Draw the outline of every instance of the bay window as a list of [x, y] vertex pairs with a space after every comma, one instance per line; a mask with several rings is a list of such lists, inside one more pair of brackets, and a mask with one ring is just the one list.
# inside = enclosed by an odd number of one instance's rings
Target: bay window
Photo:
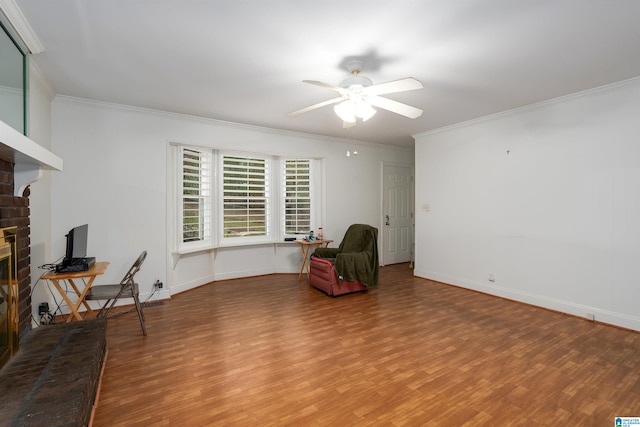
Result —
[[179, 205], [181, 222], [180, 227], [180, 246], [185, 247], [210, 246], [212, 242], [211, 224], [212, 204], [212, 153], [207, 151], [194, 148], [180, 147], [181, 182], [180, 186], [181, 192]]
[[308, 159], [288, 159], [283, 162], [283, 199], [282, 215], [284, 222], [284, 233], [286, 236], [307, 235], [312, 228], [311, 183], [311, 161]]
[[222, 192], [223, 198], [222, 205], [223, 239], [234, 239], [244, 237], [266, 237], [270, 235], [269, 219], [270, 197], [270, 160], [253, 156], [239, 156], [221, 154], [222, 168]]
[[306, 235], [320, 223], [319, 199], [321, 182], [317, 159], [295, 158], [257, 153], [247, 153], [200, 147], [189, 147], [175, 144], [175, 151], [179, 160], [178, 176], [177, 225], [178, 235], [177, 250], [186, 252], [217, 247], [279, 242], [285, 238]]

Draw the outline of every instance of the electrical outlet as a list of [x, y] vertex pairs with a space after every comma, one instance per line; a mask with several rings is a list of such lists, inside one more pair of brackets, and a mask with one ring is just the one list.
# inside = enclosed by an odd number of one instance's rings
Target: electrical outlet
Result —
[[38, 312], [40, 316], [44, 315], [49, 313], [49, 304], [46, 302], [44, 302], [39, 305], [39, 307]]
[[488, 281], [493, 282], [497, 281], [496, 280], [495, 275], [493, 273], [489, 273], [488, 276]]
[[157, 279], [154, 283], [154, 286], [159, 289], [162, 289], [163, 287], [163, 283]]

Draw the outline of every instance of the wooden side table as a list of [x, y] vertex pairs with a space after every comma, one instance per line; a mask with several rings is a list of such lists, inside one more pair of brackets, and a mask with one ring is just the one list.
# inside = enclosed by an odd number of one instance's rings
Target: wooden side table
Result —
[[300, 246], [302, 257], [302, 262], [301, 267], [299, 273], [298, 282], [301, 278], [303, 273], [305, 270], [308, 278], [310, 273], [309, 266], [308, 257], [311, 247], [316, 246], [320, 247], [324, 244], [326, 248], [327, 246], [334, 241], [325, 239], [323, 240], [308, 241], [306, 240], [296, 240], [295, 242]]
[[[96, 262], [89, 270], [80, 272], [50, 272], [44, 275], [41, 279], [48, 280], [52, 282], [70, 309], [70, 312], [67, 317], [66, 322], [70, 322], [74, 318], [78, 320], [83, 320], [82, 316], [78, 313], [78, 308], [83, 304], [87, 310], [87, 313], [92, 317], [97, 317], [85, 299], [85, 295], [91, 287], [96, 277], [105, 273], [109, 262]], [[67, 294], [61, 286], [60, 281], [68, 281], [78, 298], [74, 304]], [[75, 284], [74, 279], [88, 279], [88, 281], [82, 290]]]

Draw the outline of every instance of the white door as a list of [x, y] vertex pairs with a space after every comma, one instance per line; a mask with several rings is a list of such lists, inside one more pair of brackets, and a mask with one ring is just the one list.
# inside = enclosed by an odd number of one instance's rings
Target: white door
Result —
[[382, 264], [386, 265], [411, 261], [411, 255], [413, 236], [412, 170], [410, 166], [383, 165], [383, 194], [382, 245]]

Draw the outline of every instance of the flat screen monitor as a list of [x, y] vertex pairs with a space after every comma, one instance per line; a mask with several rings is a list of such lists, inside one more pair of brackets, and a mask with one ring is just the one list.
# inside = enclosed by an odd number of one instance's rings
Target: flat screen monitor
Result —
[[72, 228], [66, 236], [67, 239], [65, 259], [69, 261], [86, 257], [88, 236], [88, 224], [87, 224]]

